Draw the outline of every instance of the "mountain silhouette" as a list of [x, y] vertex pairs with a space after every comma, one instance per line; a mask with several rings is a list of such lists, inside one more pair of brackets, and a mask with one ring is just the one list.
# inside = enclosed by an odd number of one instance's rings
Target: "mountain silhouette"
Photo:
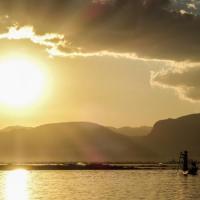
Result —
[[87, 122], [74, 122], [47, 124], [31, 128], [18, 126], [10, 127], [0, 130], [0, 162], [133, 162], [140, 161], [144, 162], [151, 161], [156, 161], [160, 162], [167, 161], [174, 159], [178, 159], [179, 152], [187, 149], [193, 158], [200, 160], [200, 149], [199, 145], [200, 137], [200, 114], [193, 114], [174, 119], [167, 119], [156, 122], [152, 129], [148, 127], [136, 128], [127, 127], [123, 128], [118, 128], [108, 127], [93, 123]]
[[0, 162], [11, 162], [15, 161], [22, 162], [76, 162], [80, 161], [89, 162], [124, 162], [143, 159], [147, 156], [152, 159], [153, 154], [146, 148], [142, 147], [126, 136], [115, 132], [106, 127], [97, 124], [85, 122], [70, 122], [66, 123], [47, 124], [33, 128], [15, 128], [3, 129], [0, 134]]
[[179, 151], [182, 151], [186, 149], [189, 151], [193, 158], [200, 159], [200, 146], [199, 148], [200, 142], [200, 114], [193, 114], [191, 115], [184, 116], [176, 119], [169, 119], [163, 120], [156, 122], [150, 134], [145, 138], [145, 142], [149, 147], [155, 151], [160, 155], [160, 159], [169, 159], [176, 158]]
[[131, 137], [140, 136], [146, 136], [151, 132], [152, 128], [152, 127], [145, 126], [139, 127], [129, 127], [128, 126], [119, 128], [110, 127], [111, 129], [112, 130], [121, 134], [124, 135]]

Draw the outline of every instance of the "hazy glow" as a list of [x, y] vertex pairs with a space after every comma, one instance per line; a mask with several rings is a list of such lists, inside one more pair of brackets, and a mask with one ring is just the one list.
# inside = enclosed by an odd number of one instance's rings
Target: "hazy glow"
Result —
[[42, 94], [44, 90], [45, 82], [45, 78], [44, 74], [36, 62], [28, 58], [22, 57], [8, 57], [0, 63], [0, 103], [8, 106], [15, 107], [22, 107], [29, 106], [37, 101]]
[[8, 200], [26, 200], [30, 199], [28, 197], [28, 171], [20, 169], [17, 169], [19, 170], [9, 171], [6, 177], [5, 194], [5, 199]]

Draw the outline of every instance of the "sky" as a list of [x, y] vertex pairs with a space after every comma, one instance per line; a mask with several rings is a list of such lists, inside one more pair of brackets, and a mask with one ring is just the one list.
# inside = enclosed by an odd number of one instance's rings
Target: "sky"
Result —
[[0, 113], [0, 127], [17, 125], [32, 126], [46, 123], [76, 121], [90, 121], [109, 126], [151, 126], [158, 120], [168, 118], [175, 118], [183, 115], [200, 112], [200, 22], [200, 0], [79, 0], [6, 0], [0, 2]]

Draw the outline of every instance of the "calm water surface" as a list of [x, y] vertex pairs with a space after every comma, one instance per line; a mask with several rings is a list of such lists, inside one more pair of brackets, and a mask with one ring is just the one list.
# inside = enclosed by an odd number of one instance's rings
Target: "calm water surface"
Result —
[[176, 171], [34, 171], [16, 170], [14, 171], [10, 171], [0, 172], [0, 200], [76, 200], [134, 200], [134, 199], [138, 200], [142, 199], [157, 200], [167, 199], [172, 200], [187, 200], [200, 199], [200, 176], [192, 177], [191, 176], [185, 177], [176, 173]]

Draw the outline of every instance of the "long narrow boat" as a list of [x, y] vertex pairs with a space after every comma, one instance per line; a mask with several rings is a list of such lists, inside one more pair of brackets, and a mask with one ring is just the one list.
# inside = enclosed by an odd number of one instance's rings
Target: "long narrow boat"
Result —
[[198, 171], [197, 162], [193, 160], [189, 160], [188, 157], [188, 151], [185, 151], [180, 153], [179, 163], [179, 167], [182, 171], [183, 175], [187, 176], [188, 175], [197, 175], [198, 173]]

